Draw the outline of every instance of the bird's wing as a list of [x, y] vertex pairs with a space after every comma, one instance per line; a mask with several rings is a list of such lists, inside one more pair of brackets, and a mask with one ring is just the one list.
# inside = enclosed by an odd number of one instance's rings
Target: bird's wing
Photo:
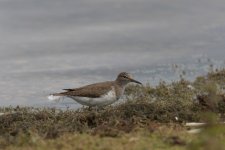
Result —
[[73, 96], [88, 97], [95, 98], [100, 97], [112, 89], [113, 82], [110, 81], [106, 82], [105, 82], [93, 84], [78, 88], [72, 89], [63, 89], [67, 91], [66, 92], [58, 93], [52, 95], [61, 96]]

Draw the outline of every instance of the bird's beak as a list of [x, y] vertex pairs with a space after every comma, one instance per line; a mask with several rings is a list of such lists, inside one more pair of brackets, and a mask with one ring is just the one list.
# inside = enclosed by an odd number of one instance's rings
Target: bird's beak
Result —
[[142, 83], [136, 80], [130, 78], [130, 81], [138, 84], [142, 85]]

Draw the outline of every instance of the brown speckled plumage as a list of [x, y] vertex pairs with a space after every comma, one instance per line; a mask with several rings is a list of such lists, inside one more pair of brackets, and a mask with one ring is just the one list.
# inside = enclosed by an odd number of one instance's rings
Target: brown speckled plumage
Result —
[[118, 99], [123, 95], [124, 91], [126, 85], [131, 82], [135, 82], [139, 84], [141, 84], [141, 83], [133, 79], [130, 74], [126, 73], [127, 72], [123, 72], [118, 75], [116, 80], [114, 81], [110, 81], [102, 82], [84, 86], [79, 88], [69, 89], [63, 89], [67, 91], [59, 93], [52, 94], [54, 95], [52, 96], [58, 96], [77, 97], [82, 97], [95, 98], [99, 98], [104, 95], [108, 93], [109, 91], [114, 90], [116, 97], [116, 99]]
[[114, 82], [112, 81], [109, 81], [105, 82], [97, 83], [85, 86], [79, 88], [69, 89], [63, 89], [67, 91], [66, 92], [58, 93], [57, 93], [53, 95], [60, 96], [74, 96], [87, 97], [96, 98], [101, 96], [102, 95], [103, 95], [112, 89], [112, 86], [114, 86]]

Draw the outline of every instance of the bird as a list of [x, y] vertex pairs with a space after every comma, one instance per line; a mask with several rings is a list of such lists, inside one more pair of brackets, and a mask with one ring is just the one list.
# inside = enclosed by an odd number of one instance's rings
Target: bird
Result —
[[96, 83], [84, 86], [79, 88], [67, 89], [63, 89], [64, 91], [65, 92], [55, 93], [48, 96], [48, 99], [52, 101], [58, 99], [62, 97], [68, 97], [83, 105], [91, 107], [101, 107], [109, 105], [117, 101], [123, 96], [125, 89], [126, 85], [132, 82], [135, 83], [142, 85], [142, 83], [134, 79], [133, 78], [130, 73], [124, 72], [120, 72], [115, 81], [108, 81]]

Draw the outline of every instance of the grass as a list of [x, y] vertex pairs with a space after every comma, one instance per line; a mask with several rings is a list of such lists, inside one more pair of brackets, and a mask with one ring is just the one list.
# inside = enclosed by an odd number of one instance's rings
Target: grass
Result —
[[[126, 90], [126, 101], [118, 105], [105, 107], [104, 109], [95, 109], [91, 110], [84, 108], [77, 110], [61, 110], [46, 108], [10, 107], [0, 108], [0, 112], [5, 112], [5, 114], [0, 116], [0, 149], [94, 149], [214, 149], [223, 149], [225, 146], [223, 141], [225, 140], [225, 127], [217, 123], [225, 120], [225, 70], [218, 70], [211, 72], [206, 76], [197, 77], [194, 82], [190, 82], [183, 79], [179, 81], [168, 84], [161, 82], [158, 86], [154, 87], [147, 85], [143, 87], [131, 85]], [[183, 125], [187, 122], [194, 122], [192, 121], [200, 122], [204, 121], [209, 123], [200, 134], [193, 135], [186, 132], [188, 128]]]
[[[189, 138], [182, 136], [183, 140], [182, 138], [177, 136], [169, 136], [165, 135], [165, 130], [166, 131], [169, 132], [168, 127], [161, 127], [156, 133], [148, 132], [150, 131], [140, 130], [140, 129], [132, 132], [124, 134], [115, 138], [113, 137], [102, 137], [98, 135], [92, 135], [84, 133], [82, 134], [65, 134], [56, 139], [50, 139], [44, 140], [37, 136], [32, 136], [32, 138], [28, 140], [23, 137], [19, 138], [23, 140], [17, 142], [17, 149], [47, 149], [45, 148], [52, 149], [97, 149], [95, 150], [104, 149], [116, 149], [120, 150], [125, 149], [166, 149], [183, 148], [184, 145], [186, 145], [185, 140]], [[9, 146], [8, 149], [14, 149], [15, 145], [13, 146]], [[162, 133], [164, 138], [163, 139], [159, 138], [162, 137]], [[167, 135], [172, 133], [166, 133]], [[170, 129], [173, 130], [175, 129]]]

